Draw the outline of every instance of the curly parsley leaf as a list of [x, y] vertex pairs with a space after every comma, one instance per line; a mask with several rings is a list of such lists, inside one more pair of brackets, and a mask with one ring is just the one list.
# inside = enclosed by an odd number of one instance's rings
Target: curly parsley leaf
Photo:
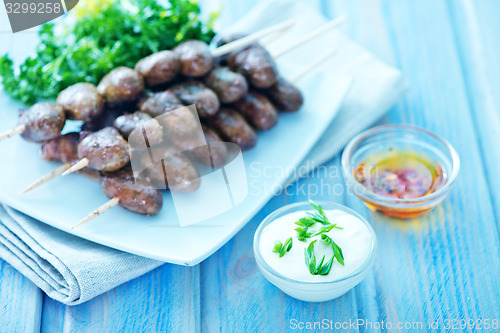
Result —
[[60, 91], [73, 84], [80, 82], [98, 83], [105, 74], [119, 66], [134, 67], [137, 61], [144, 57], [160, 50], [171, 49], [184, 40], [197, 39], [208, 43], [214, 35], [212, 28], [216, 15], [212, 15], [206, 23], [199, 18], [200, 9], [195, 1], [169, 0], [169, 6], [164, 7], [154, 0], [138, 0], [122, 1], [114, 0], [106, 2], [96, 10], [79, 9], [83, 3], [74, 9], [79, 15], [71, 15], [56, 28], [52, 23], [42, 25], [39, 32], [40, 41], [34, 58], [28, 58], [19, 66], [19, 75], [15, 74], [13, 62], [6, 54], [0, 60], [0, 74], [5, 91], [13, 98], [27, 104], [32, 104], [41, 99], [55, 99]]

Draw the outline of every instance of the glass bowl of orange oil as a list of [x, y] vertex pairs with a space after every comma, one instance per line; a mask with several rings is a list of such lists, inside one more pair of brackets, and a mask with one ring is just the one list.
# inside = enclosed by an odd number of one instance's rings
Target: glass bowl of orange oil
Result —
[[383, 125], [368, 130], [354, 137], [345, 148], [342, 157], [342, 167], [345, 180], [350, 190], [356, 195], [372, 210], [381, 212], [389, 216], [400, 218], [411, 218], [427, 212], [442, 202], [449, 192], [458, 175], [460, 167], [460, 160], [458, 154], [448, 141], [431, 132], [421, 128], [405, 125]]

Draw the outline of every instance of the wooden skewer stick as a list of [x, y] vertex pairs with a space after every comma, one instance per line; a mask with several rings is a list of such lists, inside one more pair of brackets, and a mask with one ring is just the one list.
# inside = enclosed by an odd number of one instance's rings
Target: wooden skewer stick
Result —
[[338, 51], [338, 48], [334, 48], [326, 52], [304, 68], [290, 80], [291, 84], [296, 82], [306, 74], [310, 72], [312, 69], [321, 64], [327, 60]]
[[[240, 48], [257, 40], [263, 36], [271, 33], [265, 29], [257, 33], [243, 38], [231, 43], [225, 45], [219, 48], [214, 51], [213, 56], [219, 56]], [[275, 57], [285, 53], [303, 43], [313, 38], [346, 20], [346, 16], [344, 15], [314, 31], [296, 42], [292, 46], [280, 51], [279, 54], [274, 56]], [[314, 68], [330, 58], [333, 54], [337, 52], [337, 48], [336, 48], [326, 52], [306, 67], [293, 78], [290, 82], [294, 83]], [[95, 210], [75, 225], [71, 229], [85, 223], [102, 214], [111, 208], [119, 204], [119, 198], [113, 198], [106, 203]], [[88, 158], [84, 158], [63, 172], [63, 176], [75, 172], [88, 166], [89, 162]], [[293, 23], [284, 22], [278, 30], [275, 26], [267, 29], [273, 28], [272, 33], [288, 27]], [[231, 48], [220, 49], [231, 44], [232, 44]], [[260, 34], [256, 38], [255, 34]], [[248, 37], [252, 37], [252, 38], [244, 40]], [[220, 53], [215, 53], [218, 49]], [[238, 45], [234, 43], [239, 42]]]
[[59, 175], [67, 170], [71, 167], [71, 163], [65, 163], [59, 167], [48, 174], [35, 181], [34, 183], [29, 186], [23, 191], [19, 194], [22, 195], [40, 186]]
[[73, 229], [82, 224], [102, 214], [111, 208], [119, 204], [120, 201], [119, 198], [112, 198], [112, 199], [92, 212], [79, 222], [73, 226], [72, 225], [72, 229]]
[[298, 39], [294, 42], [289, 44], [282, 49], [271, 53], [272, 58], [276, 58], [305, 43], [313, 39], [327, 31], [347, 21], [347, 15], [342, 15], [328, 23], [325, 24]]
[[263, 38], [259, 40], [259, 42], [264, 48], [268, 48], [268, 47], [272, 42], [280, 37], [284, 31], [279, 31], [281, 32], [277, 32], [264, 37]]
[[23, 125], [19, 125], [14, 128], [7, 131], [1, 134], [0, 135], [0, 141], [19, 134], [23, 133], [26, 129], [26, 125], [22, 124]]
[[62, 173], [62, 176], [68, 175], [69, 174], [80, 170], [88, 166], [90, 162], [87, 158], [84, 158], [74, 164], [68, 169]]
[[285, 30], [292, 26], [295, 22], [295, 20], [289, 20], [279, 24], [266, 28], [245, 37], [243, 37], [227, 44], [221, 46], [212, 51], [212, 57], [218, 57], [232, 52], [238, 50], [255, 42], [267, 35]]
[[[339, 50], [335, 48], [326, 52], [315, 60], [294, 77], [290, 82], [294, 83], [298, 80], [303, 76], [311, 71], [315, 67], [319, 65], [330, 58], [334, 54]], [[119, 204], [119, 198], [113, 198], [105, 204], [94, 211], [87, 216], [72, 228], [74, 228], [102, 214], [109, 209]]]
[[289, 29], [284, 29], [279, 31], [278, 31], [265, 36], [258, 40], [258, 44], [259, 42], [263, 47], [268, 48], [268, 47], [271, 43], [277, 39], [282, 36], [282, 34], [288, 30]]
[[[295, 24], [295, 20], [289, 20], [270, 27], [266, 28], [252, 34], [229, 43], [217, 48], [212, 52], [212, 56], [215, 57], [221, 56], [242, 48], [253, 43], [266, 36], [269, 35], [283, 32], [294, 24]], [[0, 134], [0, 141], [19, 134], [23, 133], [26, 129], [26, 125], [23, 124], [16, 127], [5, 132]]]
[[[88, 165], [88, 159], [84, 158], [72, 166], [68, 163], [66, 163], [61, 166], [45, 176], [39, 179], [23, 191], [20, 195], [22, 195], [45, 183], [54, 178], [58, 175], [62, 173], [64, 175], [80, 170]], [[336, 47], [326, 52], [304, 68], [298, 73], [290, 80], [291, 83], [295, 83], [305, 75], [309, 73], [312, 69], [326, 61], [339, 50]]]

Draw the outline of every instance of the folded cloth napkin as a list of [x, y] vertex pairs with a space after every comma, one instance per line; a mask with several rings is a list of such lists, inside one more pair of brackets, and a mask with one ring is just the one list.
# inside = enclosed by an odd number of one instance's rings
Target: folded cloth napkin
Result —
[[[0, 205], [0, 256], [32, 281], [52, 298], [68, 305], [80, 304], [123, 283], [159, 266], [161, 262], [118, 251], [77, 237], [56, 229], [29, 217], [8, 207]], [[352, 77], [353, 84], [340, 112], [299, 169], [307, 172], [336, 155], [352, 136], [372, 124], [381, 117], [403, 92], [405, 85], [400, 72], [382, 63], [367, 51], [338, 32], [332, 32], [332, 46], [338, 46], [338, 51], [333, 60], [338, 64], [339, 72]], [[325, 23], [326, 19], [305, 4], [287, 0], [278, 0], [261, 3], [228, 31], [252, 31], [291, 18], [298, 19], [295, 28], [300, 29], [312, 23], [312, 27]], [[305, 59], [313, 60], [310, 56], [304, 54]], [[276, 39], [277, 48], [280, 40]]]

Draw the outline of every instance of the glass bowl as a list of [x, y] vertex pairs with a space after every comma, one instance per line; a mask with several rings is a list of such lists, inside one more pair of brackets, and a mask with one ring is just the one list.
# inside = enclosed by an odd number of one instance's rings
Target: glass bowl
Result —
[[253, 247], [255, 257], [258, 268], [267, 280], [290, 296], [300, 300], [311, 302], [321, 302], [334, 299], [344, 294], [358, 284], [365, 278], [373, 264], [377, 243], [375, 232], [369, 223], [360, 215], [349, 208], [339, 204], [331, 202], [316, 202], [326, 210], [331, 210], [335, 209], [343, 211], [360, 219], [367, 228], [372, 237], [371, 251], [363, 264], [347, 276], [333, 281], [307, 282], [295, 280], [285, 276], [273, 269], [263, 258], [260, 251], [260, 238], [264, 229], [274, 221], [282, 216], [298, 211], [310, 211], [311, 207], [309, 202], [300, 202], [285, 206], [275, 211], [266, 217], [260, 224], [255, 233]]
[[[381, 212], [389, 216], [401, 218], [411, 218], [427, 212], [442, 202], [449, 192], [458, 175], [460, 167], [460, 162], [458, 154], [448, 141], [427, 130], [407, 125], [383, 125], [368, 130], [354, 137], [345, 148], [342, 157], [342, 169], [347, 186], [356, 195], [372, 210]], [[442, 170], [443, 180], [439, 187], [434, 191], [419, 197], [409, 198], [398, 198], [382, 196], [367, 188], [356, 179], [354, 173], [357, 167], [371, 155], [392, 149], [397, 149], [411, 151], [423, 154], [439, 164]]]

